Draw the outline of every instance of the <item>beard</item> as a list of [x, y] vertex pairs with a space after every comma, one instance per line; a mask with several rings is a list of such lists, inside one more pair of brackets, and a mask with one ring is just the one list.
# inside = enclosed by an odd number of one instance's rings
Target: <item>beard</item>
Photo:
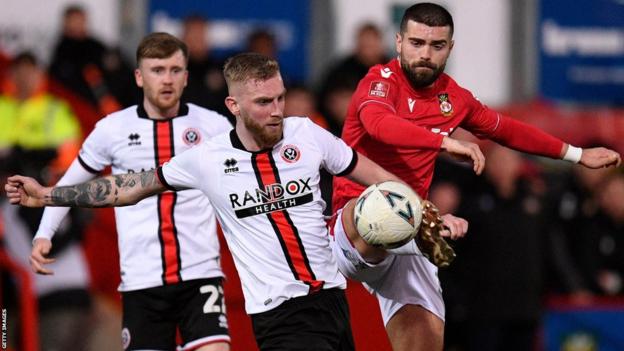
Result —
[[273, 132], [265, 129], [264, 127], [251, 118], [241, 115], [244, 124], [246, 128], [250, 131], [253, 136], [254, 140], [263, 148], [267, 148], [272, 147], [282, 138], [283, 128], [283, 123], [281, 124], [279, 129]]
[[[435, 82], [444, 71], [446, 62], [439, 66], [427, 61], [419, 61], [411, 64], [401, 56], [400, 61], [401, 67], [403, 71], [413, 87], [417, 89], [428, 87]], [[418, 71], [416, 70], [421, 67], [431, 68], [431, 70]]]
[[173, 91], [169, 97], [165, 98], [157, 92], [145, 93], [149, 101], [153, 106], [162, 111], [168, 110], [176, 106], [180, 101], [180, 95], [177, 91]]

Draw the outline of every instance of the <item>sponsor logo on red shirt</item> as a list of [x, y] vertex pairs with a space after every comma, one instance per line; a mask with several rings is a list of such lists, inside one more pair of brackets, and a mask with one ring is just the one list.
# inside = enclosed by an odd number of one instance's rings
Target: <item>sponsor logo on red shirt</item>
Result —
[[383, 97], [383, 98], [387, 97], [389, 89], [389, 88], [388, 84], [380, 81], [373, 81], [370, 88], [369, 92], [369, 96], [379, 97]]

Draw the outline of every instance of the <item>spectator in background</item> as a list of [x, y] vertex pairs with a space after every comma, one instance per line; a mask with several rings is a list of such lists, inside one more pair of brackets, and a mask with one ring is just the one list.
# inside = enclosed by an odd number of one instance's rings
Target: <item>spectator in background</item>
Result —
[[[328, 69], [320, 86], [319, 91], [319, 104], [321, 107], [321, 112], [333, 122], [332, 129], [336, 135], [340, 135], [342, 122], [346, 116], [346, 105], [343, 113], [340, 107], [344, 97], [348, 104], [351, 95], [360, 79], [362, 79], [373, 65], [383, 63], [388, 60], [383, 43], [383, 36], [381, 31], [374, 23], [364, 23], [358, 29], [356, 34], [354, 51], [346, 57], [340, 60]], [[346, 99], [348, 93], [349, 99]]]
[[230, 123], [234, 123], [234, 118], [226, 107], [224, 102], [227, 95], [227, 87], [222, 72], [223, 63], [219, 60], [214, 59], [210, 54], [210, 42], [208, 36], [209, 24], [205, 18], [199, 15], [192, 15], [184, 19], [183, 26], [182, 39], [188, 47], [189, 54], [188, 63], [188, 70], [189, 74], [187, 87], [185, 89], [182, 100], [216, 111], [230, 119]]
[[531, 183], [540, 180], [527, 177], [525, 162], [518, 152], [494, 144], [486, 153], [485, 179], [479, 192], [466, 202], [466, 216], [471, 225], [472, 236], [465, 243], [465, 266], [458, 264], [453, 267], [464, 271], [467, 287], [469, 342], [469, 350], [530, 350], [534, 345], [541, 312], [542, 282], [544, 269], [544, 258], [545, 212], [542, 203], [542, 194], [535, 191]]
[[342, 136], [342, 130], [352, 96], [357, 86], [358, 82], [353, 80], [345, 79], [330, 86], [321, 100], [321, 111], [327, 118], [330, 131], [337, 136]]
[[[286, 94], [284, 116], [304, 116], [309, 118], [316, 124], [329, 131], [329, 125], [326, 119], [316, 110], [316, 99], [312, 91], [303, 85], [296, 85], [288, 88]], [[331, 204], [332, 190], [332, 175], [324, 169], [320, 169], [320, 182], [319, 186], [321, 191], [321, 195], [326, 204], [324, 215], [331, 216], [333, 212]]]
[[4, 81], [6, 68], [9, 64], [10, 60], [7, 55], [3, 52], [2, 48], [0, 46], [0, 83]]
[[316, 108], [316, 99], [312, 91], [303, 85], [295, 85], [288, 88], [286, 94], [286, 100], [284, 112], [284, 116], [304, 116], [309, 118], [318, 125], [327, 130], [329, 126], [325, 117], [318, 112]]
[[[31, 53], [24, 52], [17, 55], [10, 64], [8, 79], [3, 86], [3, 93], [0, 97], [0, 144], [4, 151], [0, 168], [3, 177], [11, 174], [24, 172], [45, 183], [52, 185], [77, 153], [81, 135], [79, 123], [66, 103], [47, 92], [47, 81], [45, 73]], [[90, 326], [91, 297], [89, 291], [89, 276], [87, 264], [80, 245], [80, 241], [88, 216], [72, 210], [71, 215], [61, 224], [53, 253], [57, 259], [52, 266], [58, 273], [49, 279], [31, 274], [37, 292], [40, 320], [39, 331], [42, 350], [86, 350]], [[28, 258], [33, 237], [42, 211], [35, 209], [15, 208], [2, 199], [0, 207], [4, 221], [6, 248], [12, 258], [30, 272]]]
[[278, 49], [278, 45], [274, 34], [270, 30], [263, 28], [258, 28], [250, 33], [247, 39], [246, 51], [258, 53], [277, 60]]
[[[460, 208], [466, 197], [470, 197], [475, 188], [475, 183], [478, 179], [469, 167], [453, 159], [447, 154], [441, 154], [436, 161], [435, 168], [436, 172], [430, 189], [429, 200], [436, 204], [441, 213], [457, 213], [463, 217]], [[465, 324], [466, 316], [466, 296], [463, 290], [467, 278], [455, 273], [453, 268], [458, 269], [455, 263], [450, 269], [445, 269], [438, 272], [442, 287], [444, 300], [446, 307], [444, 338], [445, 349], [452, 350], [464, 350], [466, 330]], [[460, 247], [466, 240], [470, 240], [472, 233], [471, 223], [469, 225], [467, 236], [464, 240], [450, 243], [455, 247]]]
[[136, 98], [136, 90], [127, 90], [133, 89], [132, 78], [132, 70], [125, 64], [118, 51], [111, 51], [102, 43], [90, 35], [88, 31], [88, 17], [86, 11], [79, 5], [70, 5], [64, 11], [62, 23], [62, 33], [55, 47], [49, 70], [51, 76], [99, 108], [101, 114], [111, 113], [121, 107], [120, 101], [133, 103]]
[[[548, 239], [551, 250], [549, 257], [549, 265], [551, 277], [548, 288], [550, 292], [557, 294], [568, 294], [574, 303], [587, 303], [591, 301], [592, 292], [590, 278], [588, 281], [587, 272], [581, 265], [588, 263], [579, 258], [585, 257], [587, 242], [582, 228], [593, 225], [598, 219], [599, 209], [599, 192], [611, 169], [589, 169], [582, 167], [573, 167], [569, 173], [562, 179], [555, 179], [552, 183], [549, 203], [553, 203], [551, 212], [553, 217], [557, 219], [550, 224]], [[593, 143], [590, 145], [598, 145], [601, 143]]]
[[[276, 35], [271, 28], [259, 27], [251, 31], [248, 35], [244, 52], [252, 52], [261, 54], [268, 57], [279, 61], [279, 53], [280, 47]], [[301, 83], [302, 82], [294, 81], [288, 74], [288, 72], [282, 72], [282, 78], [286, 86], [288, 86]]]
[[126, 107], [136, 104], [139, 100], [141, 96], [141, 91], [136, 86], [133, 79], [133, 67], [123, 55], [119, 47], [113, 47], [108, 49], [102, 59], [103, 71], [102, 69], [104, 83], [111, 93], [121, 106]]
[[[486, 153], [485, 177], [479, 178], [473, 190], [467, 194], [462, 206], [462, 213], [471, 225], [468, 239], [457, 243], [457, 261], [444, 272], [445, 297], [449, 294], [455, 298], [451, 301], [446, 300], [449, 316], [453, 315], [458, 309], [463, 310], [465, 321], [464, 329], [467, 340], [466, 350], [492, 351], [497, 350], [531, 350], [534, 345], [541, 309], [543, 261], [544, 209], [541, 204], [541, 194], [535, 192], [531, 182], [535, 180], [526, 177], [525, 162], [518, 152], [493, 144]], [[458, 338], [455, 334], [448, 338]]]
[[[24, 150], [32, 150], [45, 152], [50, 151], [54, 154], [58, 152], [60, 157], [57, 162], [53, 164], [64, 170], [72, 159], [77, 153], [81, 136], [79, 123], [66, 103], [47, 92], [47, 76], [32, 53], [24, 52], [17, 55], [11, 62], [8, 77], [2, 88], [3, 93], [0, 97], [0, 148], [18, 148]], [[47, 182], [52, 179], [43, 179]]]
[[[326, 129], [336, 136], [341, 136], [343, 124], [346, 117], [349, 104], [354, 91], [357, 85], [357, 81], [344, 81], [332, 86], [322, 102], [324, 108], [320, 109], [325, 113], [327, 125]], [[331, 199], [333, 195], [333, 183], [332, 178], [326, 171], [321, 170], [321, 189], [323, 198], [327, 204], [324, 214], [331, 215], [334, 211], [333, 205]]]
[[579, 258], [584, 275], [592, 292], [599, 295], [624, 295], [624, 200], [624, 175], [620, 172], [614, 172], [606, 177], [596, 191], [596, 198], [598, 205], [598, 211], [592, 221], [586, 221], [581, 224], [580, 235], [580, 245], [583, 249], [583, 255]]

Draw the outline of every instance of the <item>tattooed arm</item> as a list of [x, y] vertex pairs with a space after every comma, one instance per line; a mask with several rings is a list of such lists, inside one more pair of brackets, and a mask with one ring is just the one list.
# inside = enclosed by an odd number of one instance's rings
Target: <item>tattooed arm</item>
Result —
[[73, 207], [115, 207], [132, 205], [145, 198], [168, 190], [158, 180], [155, 170], [138, 173], [115, 175], [95, 179], [91, 181], [71, 186], [51, 187], [43, 187], [32, 178], [20, 176], [13, 176], [8, 178], [5, 188], [7, 195], [11, 204], [17, 204], [27, 207], [62, 206]]

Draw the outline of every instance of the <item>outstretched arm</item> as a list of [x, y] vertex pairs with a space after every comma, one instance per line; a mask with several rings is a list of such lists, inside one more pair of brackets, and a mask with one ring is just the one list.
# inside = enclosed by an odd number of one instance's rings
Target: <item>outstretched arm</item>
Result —
[[[476, 114], [482, 118], [474, 117], [462, 125], [479, 137], [488, 137], [500, 144], [519, 151], [527, 153], [549, 157], [555, 159], [563, 159], [574, 163], [578, 163], [589, 168], [599, 168], [621, 165], [621, 156], [616, 151], [601, 147], [583, 149], [570, 145], [551, 135], [533, 126], [506, 116], [496, 114], [492, 118], [492, 111], [482, 106], [481, 114]], [[488, 126], [496, 126], [490, 130]]]
[[5, 188], [7, 195], [11, 204], [29, 207], [58, 206], [81, 207], [115, 207], [132, 205], [145, 198], [168, 190], [159, 181], [155, 170], [138, 173], [115, 175], [95, 179], [91, 181], [71, 186], [51, 187], [44, 187], [31, 178], [17, 175], [8, 178]]

